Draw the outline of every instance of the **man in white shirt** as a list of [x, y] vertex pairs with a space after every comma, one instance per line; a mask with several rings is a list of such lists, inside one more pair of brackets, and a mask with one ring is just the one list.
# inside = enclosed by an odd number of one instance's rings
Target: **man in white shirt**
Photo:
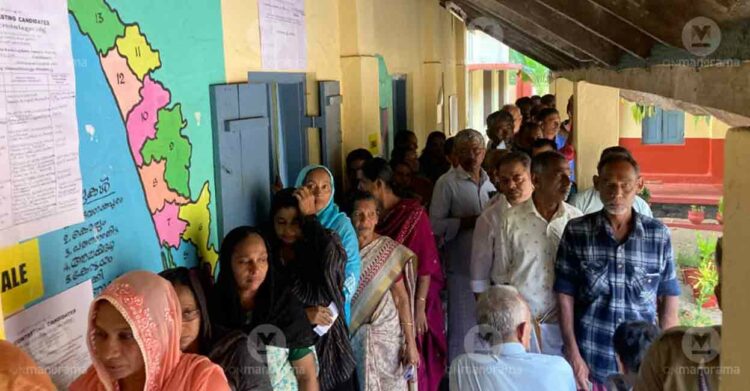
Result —
[[500, 158], [497, 163], [497, 182], [499, 193], [490, 201], [490, 205], [484, 210], [477, 221], [474, 232], [471, 259], [471, 283], [473, 292], [483, 292], [489, 287], [491, 282], [490, 273], [493, 262], [500, 249], [495, 246], [500, 230], [500, 220], [511, 207], [530, 199], [533, 189], [530, 171], [531, 160], [529, 156], [521, 152], [511, 152]]
[[494, 390], [513, 391], [576, 391], [576, 385], [572, 369], [563, 358], [527, 352], [530, 344], [532, 325], [529, 308], [517, 290], [508, 286], [494, 286], [482, 294], [477, 305], [477, 315], [482, 335], [493, 346], [489, 354], [472, 353], [461, 355], [452, 362], [450, 369], [450, 391], [490, 391]]
[[430, 219], [435, 235], [444, 240], [447, 260], [448, 320], [448, 344], [449, 360], [464, 352], [464, 337], [475, 324], [475, 300], [472, 294], [469, 269], [473, 232], [477, 218], [489, 201], [489, 194], [495, 190], [486, 173], [481, 166], [486, 151], [482, 136], [478, 131], [471, 129], [464, 129], [455, 136], [455, 150], [459, 165], [439, 178], [435, 186], [430, 207]]
[[[571, 200], [571, 204], [580, 210], [584, 214], [589, 214], [601, 211], [604, 207], [601, 201], [600, 194], [594, 186], [584, 191], [578, 193], [573, 196]], [[640, 196], [636, 195], [633, 205], [634, 210], [638, 213], [649, 217], [653, 217], [652, 211], [648, 203]], [[631, 154], [626, 148], [619, 146], [614, 146], [605, 149], [600, 156], [600, 161], [614, 154], [621, 154], [632, 158]], [[594, 182], [596, 182], [598, 176], [594, 175]]]
[[[557, 302], [553, 289], [554, 279], [554, 264], [560, 239], [568, 221], [583, 215], [580, 211], [564, 202], [571, 183], [569, 178], [570, 168], [564, 156], [555, 150], [537, 155], [533, 160], [531, 172], [534, 191], [530, 199], [507, 211], [500, 221], [495, 246], [495, 256], [492, 263], [490, 278], [493, 285], [506, 284], [514, 286], [529, 303], [534, 324], [532, 351], [548, 354], [562, 355], [563, 340], [558, 325], [556, 306]], [[475, 289], [475, 293], [481, 293], [483, 289]]]

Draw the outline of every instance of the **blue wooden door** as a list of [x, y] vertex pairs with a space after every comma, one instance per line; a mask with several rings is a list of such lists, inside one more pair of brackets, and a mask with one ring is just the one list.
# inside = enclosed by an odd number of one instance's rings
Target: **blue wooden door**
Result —
[[214, 135], [214, 161], [217, 196], [217, 224], [221, 238], [232, 229], [241, 225], [256, 225], [265, 221], [270, 208], [271, 186], [272, 180], [270, 150], [270, 129], [268, 117], [268, 103], [267, 85], [231, 84], [211, 86], [212, 116]]
[[684, 144], [684, 111], [679, 111], [663, 110], [657, 107], [654, 114], [644, 119], [642, 123], [642, 144], [675, 144], [679, 145]]

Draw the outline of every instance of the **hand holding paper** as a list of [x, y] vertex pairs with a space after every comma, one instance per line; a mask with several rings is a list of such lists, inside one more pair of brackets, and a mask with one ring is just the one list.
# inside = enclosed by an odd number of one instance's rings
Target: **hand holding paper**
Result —
[[[324, 312], [330, 312], [330, 323], [325, 324], [317, 324], [314, 330], [319, 336], [325, 335], [338, 317], [339, 312], [335, 304], [332, 301], [327, 308], [323, 308], [323, 310], [328, 310]], [[315, 308], [320, 308], [319, 306]]]

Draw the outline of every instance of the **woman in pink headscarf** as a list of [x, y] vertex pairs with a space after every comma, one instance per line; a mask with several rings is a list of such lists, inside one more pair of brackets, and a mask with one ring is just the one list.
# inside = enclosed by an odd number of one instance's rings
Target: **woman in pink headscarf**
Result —
[[222, 368], [202, 356], [182, 353], [180, 349], [180, 332], [182, 324], [181, 308], [176, 293], [169, 282], [155, 274], [144, 271], [132, 271], [114, 280], [92, 303], [90, 308], [87, 342], [93, 365], [70, 386], [70, 390], [140, 390], [148, 391], [167, 390], [230, 390]]

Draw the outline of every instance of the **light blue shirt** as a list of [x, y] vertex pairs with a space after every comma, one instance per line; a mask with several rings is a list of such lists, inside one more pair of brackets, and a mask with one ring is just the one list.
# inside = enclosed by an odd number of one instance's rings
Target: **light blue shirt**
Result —
[[447, 172], [439, 178], [435, 185], [429, 211], [431, 224], [435, 235], [443, 238], [447, 241], [451, 241], [457, 236], [460, 226], [460, 219], [464, 217], [479, 216], [490, 200], [490, 194], [496, 191], [485, 171], [481, 169], [480, 176], [480, 183], [478, 184], [472, 180], [470, 174], [459, 165]]
[[479, 216], [490, 200], [490, 195], [495, 189], [484, 170], [481, 170], [479, 183], [473, 181], [470, 175], [460, 165], [440, 177], [436, 183], [430, 207], [430, 219], [434, 234], [444, 240], [448, 261], [447, 273], [452, 274], [459, 274], [468, 278], [470, 274], [469, 269], [472, 247], [473, 229], [460, 229], [461, 218], [475, 216]]
[[[584, 215], [598, 212], [602, 210], [604, 206], [600, 199], [600, 193], [593, 187], [581, 192], [575, 194], [572, 198], [570, 203], [585, 214]], [[647, 202], [641, 197], [636, 195], [634, 199], [633, 207], [637, 213], [650, 217], [654, 217], [651, 209]]]
[[573, 371], [569, 364], [562, 357], [532, 353], [528, 353], [520, 343], [512, 342], [493, 346], [491, 354], [480, 354], [474, 353], [464, 354], [456, 358], [450, 366], [450, 391], [491, 391], [495, 390], [510, 391], [576, 391], [576, 385]]

